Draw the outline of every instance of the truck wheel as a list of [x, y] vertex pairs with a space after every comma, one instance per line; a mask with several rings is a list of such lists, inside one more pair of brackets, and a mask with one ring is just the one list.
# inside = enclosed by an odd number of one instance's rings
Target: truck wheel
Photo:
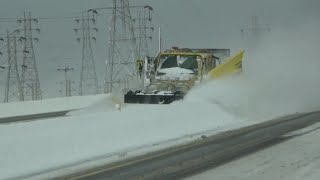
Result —
[[181, 91], [176, 91], [174, 94], [175, 100], [178, 100], [183, 99], [184, 95], [185, 94]]
[[130, 90], [130, 91], [127, 92], [127, 95], [131, 95], [129, 96], [134, 95], [136, 94], [134, 92]]

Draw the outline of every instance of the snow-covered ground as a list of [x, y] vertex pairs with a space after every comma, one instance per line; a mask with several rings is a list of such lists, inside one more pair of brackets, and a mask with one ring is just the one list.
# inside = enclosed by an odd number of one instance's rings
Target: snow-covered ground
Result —
[[289, 140], [271, 147], [247, 156], [203, 173], [186, 179], [187, 180], [210, 180], [214, 179], [225, 180], [235, 180], [233, 179], [242, 180], [268, 180], [272, 179], [277, 180], [316, 180], [320, 179], [320, 144], [318, 143], [320, 138], [320, 125], [319, 123], [302, 130], [300, 130], [290, 135], [298, 135], [298, 136]]
[[[55, 118], [49, 120], [0, 125], [0, 177], [5, 178], [21, 176], [79, 163], [100, 157], [107, 157], [106, 162], [129, 157], [147, 151], [161, 148], [178, 143], [185, 143], [198, 138], [203, 134], [211, 134], [259, 122], [268, 118], [253, 119], [249, 116], [248, 112], [244, 111], [243, 103], [234, 103], [247, 98], [248, 93], [243, 97], [243, 92], [239, 91], [239, 96], [230, 96], [227, 100], [219, 91], [223, 89], [211, 88], [223, 84], [235, 83], [232, 81], [218, 81], [202, 87], [195, 88], [184, 101], [166, 105], [125, 105], [121, 111], [116, 110], [112, 101], [111, 95], [94, 96], [81, 98], [77, 97], [66, 98], [65, 100], [51, 100], [21, 103], [18, 108], [22, 109], [20, 113], [31, 113], [33, 108], [40, 111], [72, 109], [83, 108], [69, 113], [70, 116]], [[10, 111], [12, 104], [2, 105]], [[126, 155], [118, 157], [120, 151]], [[229, 93], [225, 89], [223, 93]], [[24, 110], [30, 108], [30, 111]]]
[[90, 108], [76, 112], [72, 112], [71, 116], [60, 118], [55, 118], [45, 121], [37, 121], [25, 123], [2, 125], [0, 127], [0, 140], [1, 144], [0, 153], [0, 170], [1, 178], [15, 177], [45, 170], [88, 160], [97, 157], [105, 155], [111, 157], [118, 156], [119, 152], [123, 152], [134, 150], [139, 147], [151, 147], [155, 144], [163, 143], [181, 139], [193, 140], [192, 134], [212, 130], [221, 131], [231, 124], [244, 125], [239, 119], [234, 116], [224, 112], [222, 109], [216, 108], [211, 104], [207, 104], [203, 102], [196, 102], [192, 103], [178, 103], [170, 105], [140, 105], [128, 106], [119, 111], [113, 110], [106, 113], [103, 109], [97, 110], [94, 105]]
[[[77, 97], [68, 98], [64, 100], [53, 100], [61, 102], [53, 103], [44, 108], [46, 103], [39, 101], [19, 104], [19, 109], [30, 108], [33, 113], [30, 103], [34, 109], [49, 110], [75, 109], [80, 108], [83, 109], [70, 112], [70, 116], [55, 118], [43, 121], [35, 121], [0, 125], [0, 179], [13, 178], [19, 179], [23, 176], [54, 170], [72, 165], [74, 167], [37, 177], [43, 179], [57, 174], [88, 167], [119, 160], [171, 145], [175, 145], [192, 141], [204, 134], [213, 134], [223, 131], [241, 127], [267, 120], [278, 116], [295, 112], [295, 108], [291, 109], [287, 107], [277, 111], [277, 107], [284, 104], [272, 105], [269, 98], [266, 104], [265, 98], [259, 98], [259, 93], [254, 90], [244, 76], [238, 76], [207, 83], [203, 86], [199, 86], [190, 91], [184, 101], [178, 102], [168, 105], [125, 105], [121, 111], [116, 110], [110, 94], [106, 95], [86, 97], [82, 100]], [[13, 104], [7, 104], [8, 111], [12, 108]]]
[[31, 114], [51, 112], [57, 111], [70, 110], [80, 109], [96, 104], [100, 101], [107, 101], [107, 99], [110, 99], [111, 95], [93, 95], [91, 96], [79, 96], [71, 97], [57, 98], [49, 99], [38, 101], [13, 102], [11, 103], [0, 103], [0, 117], [5, 117], [25, 115]]
[[[195, 88], [189, 93], [185, 100], [168, 105], [125, 105], [121, 111], [116, 110], [112, 101], [111, 95], [93, 96], [85, 98], [85, 104], [76, 97], [67, 99], [67, 101], [74, 102], [82, 107], [88, 107], [69, 113], [70, 116], [55, 118], [49, 120], [0, 125], [0, 174], [2, 179], [28, 175], [78, 164], [75, 168], [69, 168], [68, 172], [80, 168], [118, 160], [172, 145], [184, 143], [195, 140], [204, 134], [213, 134], [227, 130], [241, 127], [267, 120], [273, 117], [283, 115], [290, 111], [286, 111], [271, 113], [261, 111], [257, 105], [262, 102], [257, 100], [253, 101], [249, 98], [252, 94], [242, 76], [209, 83]], [[67, 103], [60, 99], [60, 103], [52, 104], [52, 109], [65, 109]], [[66, 171], [57, 171], [38, 177], [42, 179]], [[41, 107], [44, 103], [38, 102], [33, 102], [33, 107]], [[102, 157], [103, 161], [94, 162]], [[66, 107], [73, 109], [74, 105]], [[255, 108], [254, 112], [249, 110]]]

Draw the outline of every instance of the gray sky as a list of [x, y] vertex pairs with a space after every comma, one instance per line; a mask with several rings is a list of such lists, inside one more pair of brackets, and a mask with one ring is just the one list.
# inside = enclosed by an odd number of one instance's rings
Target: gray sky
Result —
[[[163, 39], [165, 48], [169, 48], [173, 46], [185, 47], [226, 48], [231, 48], [235, 49], [244, 46], [241, 36], [240, 29], [250, 26], [252, 15], [256, 14], [259, 19], [259, 23], [266, 25], [267, 24], [273, 29], [281, 27], [292, 27], [304, 21], [320, 17], [319, 11], [320, 1], [316, 0], [195, 0], [131, 0], [131, 4], [143, 5], [148, 4], [154, 8], [153, 23], [155, 27], [161, 26], [163, 30]], [[35, 45], [36, 59], [38, 64], [40, 79], [44, 97], [51, 97], [62, 96], [58, 91], [62, 88], [59, 84], [63, 79], [63, 75], [55, 71], [58, 67], [71, 66], [77, 70], [72, 73], [72, 78], [76, 83], [75, 88], [78, 89], [78, 83], [80, 75], [79, 71], [81, 62], [81, 45], [76, 42], [76, 36], [73, 31], [77, 24], [71, 19], [59, 20], [40, 20], [39, 24], [42, 31], [39, 36], [40, 42]], [[23, 12], [31, 11], [34, 17], [50, 17], [55, 16], [64, 17], [77, 16], [82, 11], [91, 8], [106, 6], [111, 6], [111, 0], [0, 0], [0, 33], [2, 37], [7, 29], [16, 29], [17, 23], [5, 23], [3, 18], [19, 18], [23, 16]], [[97, 36], [98, 40], [93, 47], [99, 82], [102, 87], [105, 71], [104, 65], [107, 54], [106, 55], [108, 33], [107, 30], [109, 24], [110, 14], [106, 12], [99, 17], [98, 25], [100, 30]], [[0, 100], [2, 101], [4, 93], [4, 81], [6, 73], [0, 71]], [[154, 38], [153, 42], [154, 50], [154, 55], [156, 55], [157, 33], [153, 32]], [[6, 60], [4, 55], [0, 60], [1, 63]]]

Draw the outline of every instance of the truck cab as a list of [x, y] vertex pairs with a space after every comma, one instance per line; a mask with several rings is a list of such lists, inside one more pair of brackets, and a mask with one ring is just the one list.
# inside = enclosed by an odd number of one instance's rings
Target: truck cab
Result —
[[220, 59], [224, 59], [230, 55], [230, 49], [205, 49], [173, 48], [159, 53], [158, 56], [154, 58], [146, 57], [142, 64], [140, 59], [137, 66], [138, 74], [144, 74], [140, 78], [142, 81], [143, 87], [137, 91], [128, 91], [124, 97], [125, 103], [139, 103], [160, 104], [158, 103], [168, 104], [176, 100], [183, 99], [184, 95], [194, 86], [194, 84], [202, 81], [204, 76], [206, 75], [220, 63]]

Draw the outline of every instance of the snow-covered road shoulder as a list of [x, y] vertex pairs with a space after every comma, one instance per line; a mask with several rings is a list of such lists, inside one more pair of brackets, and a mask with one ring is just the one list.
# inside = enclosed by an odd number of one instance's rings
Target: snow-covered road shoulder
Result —
[[288, 134], [283, 138], [293, 137], [293, 138], [281, 143], [247, 156], [198, 175], [185, 179], [188, 180], [209, 180], [213, 179], [228, 180], [238, 179], [236, 180], [268, 180], [272, 179], [283, 180], [318, 180], [320, 176], [320, 145], [318, 142], [320, 138], [320, 122], [309, 127]]

